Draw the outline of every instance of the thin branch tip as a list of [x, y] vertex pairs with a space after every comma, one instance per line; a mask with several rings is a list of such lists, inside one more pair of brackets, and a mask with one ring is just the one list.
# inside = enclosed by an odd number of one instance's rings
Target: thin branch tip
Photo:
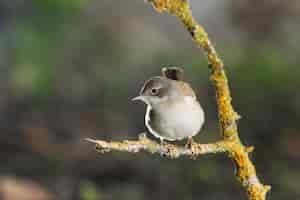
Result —
[[264, 188], [266, 193], [270, 191], [272, 187], [271, 185], [264, 185]]
[[84, 138], [84, 142], [85, 141], [92, 143], [97, 144], [97, 141], [99, 141], [94, 139], [88, 138]]
[[254, 151], [255, 147], [253, 146], [247, 146], [246, 148], [245, 146], [245, 151], [248, 153], [252, 153]]

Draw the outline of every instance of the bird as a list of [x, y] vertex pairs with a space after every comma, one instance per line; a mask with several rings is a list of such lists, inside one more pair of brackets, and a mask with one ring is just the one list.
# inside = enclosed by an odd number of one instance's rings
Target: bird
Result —
[[157, 138], [159, 138], [162, 144], [164, 140], [171, 141], [177, 141], [187, 139], [187, 145], [190, 145], [194, 142], [192, 137], [199, 133], [204, 123], [205, 119], [204, 112], [198, 100], [197, 99], [194, 91], [188, 83], [182, 80], [183, 75], [183, 71], [181, 68], [172, 66], [173, 67], [164, 67], [162, 70], [162, 76], [156, 76], [152, 77], [146, 81], [140, 91], [138, 96], [132, 99], [134, 101], [138, 100], [144, 102], [147, 106], [145, 117], [145, 124], [149, 132]]

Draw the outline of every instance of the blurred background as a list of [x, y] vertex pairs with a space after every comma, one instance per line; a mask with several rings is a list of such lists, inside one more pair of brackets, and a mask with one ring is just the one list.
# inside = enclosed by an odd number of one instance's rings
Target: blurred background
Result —
[[[191, 83], [205, 109], [207, 121], [203, 130], [194, 140], [204, 142], [211, 142], [220, 138], [214, 94], [205, 57], [192, 41], [189, 35], [177, 19], [165, 13], [159, 14], [141, 0], [0, 0], [0, 7], [0, 199], [5, 200], [150, 200], [175, 199], [235, 200], [246, 199], [245, 193], [235, 178], [233, 164], [223, 155], [206, 155], [194, 161], [187, 158], [170, 160], [144, 153], [134, 154], [112, 152], [104, 155], [96, 153], [93, 146], [82, 140], [87, 137], [111, 140], [132, 139], [145, 130], [144, 121], [145, 105], [133, 103], [129, 100], [137, 95], [144, 81], [151, 76], [158, 75], [162, 67], [172, 65], [183, 67], [185, 71], [185, 79]], [[262, 182], [273, 185], [267, 199], [279, 200], [284, 199], [291, 200], [300, 199], [300, 56], [300, 2], [296, 0], [285, 1], [273, 0], [247, 0], [200, 1], [192, 0], [191, 4], [194, 15], [206, 28], [218, 52], [224, 60], [232, 92], [234, 108], [244, 117], [239, 122], [240, 136], [244, 144], [256, 146], [251, 156], [257, 168], [258, 175]]]

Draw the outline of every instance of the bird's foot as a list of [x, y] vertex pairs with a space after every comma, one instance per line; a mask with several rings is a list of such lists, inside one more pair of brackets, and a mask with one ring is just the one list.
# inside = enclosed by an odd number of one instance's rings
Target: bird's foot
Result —
[[186, 148], [187, 148], [191, 149], [193, 145], [194, 142], [192, 137], [188, 137], [187, 139]]
[[171, 144], [167, 142], [167, 141], [160, 137], [159, 140], [160, 138], [160, 145], [166, 145]]
[[192, 137], [188, 137], [187, 139], [186, 148], [190, 149], [191, 153], [191, 157], [192, 159], [196, 159], [196, 145], [195, 147], [196, 143], [194, 142]]

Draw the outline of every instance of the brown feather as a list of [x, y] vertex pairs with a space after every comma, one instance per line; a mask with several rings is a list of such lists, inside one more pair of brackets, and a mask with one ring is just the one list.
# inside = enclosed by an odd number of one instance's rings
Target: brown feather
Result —
[[175, 83], [178, 90], [182, 92], [180, 93], [185, 96], [191, 96], [195, 98], [196, 98], [195, 92], [193, 90], [188, 83], [182, 81], [178, 81]]

